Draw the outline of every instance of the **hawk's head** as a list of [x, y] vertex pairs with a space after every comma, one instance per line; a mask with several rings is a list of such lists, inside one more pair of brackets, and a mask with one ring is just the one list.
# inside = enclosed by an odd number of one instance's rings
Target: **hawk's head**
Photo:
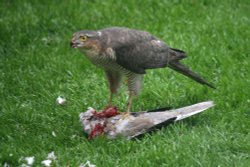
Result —
[[96, 49], [100, 47], [100, 38], [102, 34], [100, 31], [83, 30], [75, 33], [74, 33], [70, 43], [70, 46], [74, 48], [86, 49], [87, 50], [92, 49]]

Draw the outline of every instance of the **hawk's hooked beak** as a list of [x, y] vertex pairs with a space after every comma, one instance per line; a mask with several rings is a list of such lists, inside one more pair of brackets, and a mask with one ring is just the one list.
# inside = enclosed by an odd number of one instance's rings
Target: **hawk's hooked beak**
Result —
[[70, 46], [73, 48], [77, 48], [78, 43], [74, 43], [72, 40], [70, 43]]

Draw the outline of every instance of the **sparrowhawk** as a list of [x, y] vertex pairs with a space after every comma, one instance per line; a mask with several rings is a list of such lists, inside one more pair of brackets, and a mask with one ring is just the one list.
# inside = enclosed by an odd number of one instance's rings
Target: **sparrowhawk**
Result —
[[99, 67], [103, 68], [109, 81], [110, 97], [109, 102], [111, 105], [113, 95], [119, 87], [123, 76], [127, 76], [129, 95], [127, 106], [127, 112], [129, 112], [131, 107], [133, 96], [138, 95], [140, 90], [144, 74], [146, 74], [146, 70], [159, 68], [168, 67], [179, 72], [200, 83], [208, 86], [214, 88], [214, 86], [192, 71], [186, 66], [180, 63], [180, 60], [186, 57], [186, 53], [182, 50], [171, 48], [163, 41], [147, 32], [123, 27], [113, 27], [94, 31], [96, 30], [84, 30], [74, 33], [70, 45], [74, 48], [79, 48], [92, 63]]

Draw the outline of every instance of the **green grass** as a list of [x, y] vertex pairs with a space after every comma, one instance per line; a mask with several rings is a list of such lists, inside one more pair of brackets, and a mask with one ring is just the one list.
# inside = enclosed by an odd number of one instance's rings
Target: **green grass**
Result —
[[[57, 157], [54, 166], [78, 166], [88, 160], [99, 167], [117, 166], [121, 167], [158, 166], [249, 166], [250, 162], [250, 51], [250, 1], [246, 0], [232, 1], [198, 0], [186, 1], [176, 0], [172, 2], [147, 0], [129, 1], [117, 1], [113, 0], [103, 1], [53, 1], [23, 0], [17, 1], [1, 0], [0, 5], [0, 166], [6, 162], [12, 166], [18, 166], [23, 163], [18, 160], [22, 157], [35, 156], [35, 166], [41, 166], [41, 161], [46, 159], [48, 153], [54, 151]], [[166, 106], [179, 107], [207, 100], [215, 101], [216, 107], [198, 115], [167, 127], [151, 135], [147, 135], [140, 140], [128, 141], [124, 139], [110, 140], [103, 138], [98, 138], [92, 141], [88, 141], [82, 131], [79, 121], [78, 114], [83, 111], [89, 106], [93, 106], [98, 109], [102, 109], [108, 102], [108, 91], [106, 82], [102, 71], [94, 66], [79, 52], [69, 47], [70, 38], [74, 32], [83, 29], [98, 29], [111, 26], [124, 26], [148, 31], [166, 41], [170, 46], [187, 51], [189, 57], [183, 62], [215, 84], [218, 89], [214, 90], [198, 84], [169, 69], [150, 70], [144, 80], [144, 88], [140, 96], [134, 100], [133, 110], [147, 110]], [[126, 105], [126, 88], [122, 87], [121, 93], [116, 97], [114, 102], [120, 109], [124, 109]], [[67, 98], [67, 105], [63, 106], [56, 105], [55, 100], [59, 94]], [[52, 133], [56, 134], [55, 138]]]

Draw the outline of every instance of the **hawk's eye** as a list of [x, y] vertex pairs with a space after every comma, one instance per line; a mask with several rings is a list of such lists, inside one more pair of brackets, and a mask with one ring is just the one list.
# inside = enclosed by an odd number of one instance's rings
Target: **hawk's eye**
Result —
[[80, 41], [83, 42], [87, 40], [87, 36], [80, 36]]

